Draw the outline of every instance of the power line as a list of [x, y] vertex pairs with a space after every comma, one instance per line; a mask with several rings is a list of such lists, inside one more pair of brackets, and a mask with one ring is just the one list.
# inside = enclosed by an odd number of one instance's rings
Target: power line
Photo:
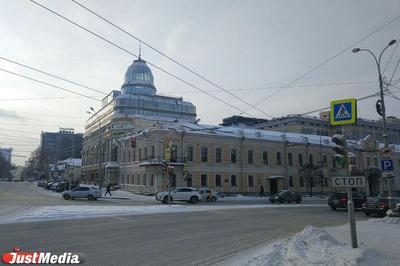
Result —
[[[327, 107], [311, 111], [300, 114], [301, 115], [307, 115], [313, 113], [324, 111], [330, 109], [330, 105], [329, 107]], [[380, 94], [378, 93], [373, 93], [375, 94], [368, 95], [363, 97], [357, 98], [357, 101], [361, 101], [367, 99], [378, 96]]]
[[[44, 9], [50, 12], [63, 19], [85, 31], [110, 44], [111, 45], [118, 48], [123, 51], [137, 58], [138, 58], [138, 56], [130, 51], [100, 35], [71, 20], [51, 9], [44, 6], [33, 0], [30, 0], [30, 1]], [[147, 63], [155, 68], [168, 75], [186, 84], [191, 87], [192, 87], [225, 104], [243, 113], [245, 113], [252, 117], [254, 117], [245, 111], [244, 111], [230, 103], [217, 97], [213, 95], [185, 80], [160, 67], [150, 62], [146, 61]]]
[[201, 79], [214, 86], [249, 106], [250, 106], [262, 113], [272, 118], [274, 118], [272, 116], [264, 112], [264, 111], [231, 93], [232, 90], [228, 90], [219, 85], [207, 78], [197, 72], [186, 66], [182, 63], [162, 52], [146, 42], [139, 38], [135, 36], [131, 33], [112, 22], [107, 19], [99, 14], [90, 9], [86, 6], [78, 2], [79, 1], [72, 0], [72, 3], [73, 2], [87, 11], [91, 13], [99, 18], [109, 24], [131, 37], [142, 43], [154, 51], [168, 59]]
[[[400, 62], [400, 58], [399, 58], [394, 69], [394, 70], [388, 83], [390, 84], [392, 81], [396, 72]], [[393, 84], [396, 84], [400, 79], [398, 80]]]
[[40, 141], [39, 139], [35, 138], [22, 136], [18, 135], [14, 135], [0, 134], [0, 136], [3, 136], [11, 138], [19, 138], [30, 139], [38, 141]]
[[[0, 99], [0, 101], [23, 101], [40, 100], [53, 100], [70, 99], [81, 99], [81, 97], [75, 96], [73, 97], [41, 97], [23, 98], [12, 98]], [[94, 97], [96, 96], [92, 96], [90, 97]]]
[[97, 101], [100, 101], [101, 103], [101, 100], [94, 98], [90, 96], [79, 93], [65, 88], [48, 83], [30, 77], [20, 74], [7, 70], [0, 68], [0, 72], [1, 71], [14, 75], [39, 83], [56, 88], [60, 90], [61, 90], [74, 94], [87, 98]]
[[[254, 105], [256, 106], [275, 95], [283, 90], [316, 70], [344, 53], [355, 46], [384, 28], [393, 23], [400, 18], [400, 15], [381, 26], [375, 30], [368, 34], [358, 41], [350, 45], [343, 49], [333, 56], [325, 60], [321, 63], [314, 67], [310, 70], [306, 72], [284, 86], [280, 89], [269, 95], [258, 102]], [[249, 109], [245, 111], [249, 111], [252, 109]]]
[[[316, 87], [335, 86], [356, 85], [367, 84], [376, 83], [379, 81], [362, 81], [356, 82], [339, 82], [319, 83], [313, 84], [295, 85], [287, 87], [288, 88], [301, 88]], [[280, 86], [272, 86], [270, 87], [261, 87], [249, 88], [233, 89], [230, 91], [239, 91], [258, 90], [266, 90], [283, 88]], [[199, 91], [178, 91], [180, 92], [176, 92], [168, 93], [169, 94], [178, 94], [195, 93]], [[210, 90], [207, 92], [218, 92], [215, 90]]]
[[399, 44], [400, 39], [398, 40], [397, 40], [396, 44], [394, 49], [393, 49], [388, 61], [387, 62], [383, 70], [382, 75], [384, 74], [387, 68], [390, 63], [395, 52]]
[[56, 78], [61, 80], [78, 86], [89, 90], [97, 92], [102, 94], [107, 95], [107, 93], [101, 91], [90, 87], [76, 82], [70, 80], [44, 71], [27, 65], [14, 61], [10, 59], [5, 58], [0, 56], [0, 60], [1, 59], [14, 64], [27, 68], [43, 74]]

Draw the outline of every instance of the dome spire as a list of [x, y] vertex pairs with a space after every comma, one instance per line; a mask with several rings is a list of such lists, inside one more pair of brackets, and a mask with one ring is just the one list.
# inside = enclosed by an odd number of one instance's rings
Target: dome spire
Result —
[[139, 55], [138, 59], [141, 60], [141, 40], [139, 43]]

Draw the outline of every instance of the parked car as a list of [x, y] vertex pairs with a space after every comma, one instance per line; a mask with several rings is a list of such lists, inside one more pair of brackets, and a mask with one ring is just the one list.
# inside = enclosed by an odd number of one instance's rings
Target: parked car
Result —
[[211, 189], [206, 187], [204, 187], [197, 189], [197, 190], [201, 196], [200, 201], [206, 201], [215, 202], [219, 197], [218, 192], [215, 191]]
[[390, 206], [396, 206], [396, 204], [400, 203], [400, 199], [396, 198], [378, 197], [371, 197], [373, 198], [368, 198], [368, 200], [362, 204], [362, 206], [363, 210], [366, 215], [366, 216], [370, 216], [372, 214], [377, 215], [381, 217], [385, 217], [386, 216], [386, 212], [390, 209]]
[[288, 202], [289, 203], [293, 202], [300, 203], [302, 200], [302, 196], [300, 193], [289, 191], [291, 190], [283, 190], [277, 194], [271, 196], [269, 199], [271, 203], [279, 202], [280, 203]]
[[[200, 194], [195, 188], [191, 187], [177, 187], [171, 191], [171, 202], [174, 201], [184, 201], [195, 204], [196, 203], [201, 199], [201, 195]], [[168, 192], [161, 192], [156, 195], [156, 200], [160, 201], [165, 204], [168, 203]]]
[[[334, 211], [338, 208], [347, 208], [347, 203], [348, 199], [347, 197], [347, 193], [343, 192], [338, 192], [340, 193], [334, 192], [336, 193], [331, 193], [328, 198], [328, 204]], [[352, 196], [355, 210], [356, 208], [362, 208], [362, 204], [367, 201], [367, 197], [363, 194], [358, 192], [352, 192]]]
[[97, 198], [101, 197], [101, 193], [99, 189], [96, 187], [76, 187], [74, 189], [62, 192], [62, 197], [66, 200], [78, 198], [86, 198], [89, 200], [97, 200]]
[[48, 181], [48, 182], [44, 184], [43, 188], [50, 190], [53, 183], [55, 183], [55, 181]]
[[57, 186], [58, 186], [59, 182], [56, 182], [52, 183], [52, 185], [50, 187], [51, 190], [54, 191], [55, 191]]
[[39, 187], [43, 187], [45, 185], [46, 181], [45, 180], [41, 180], [37, 182], [37, 186]]
[[75, 182], [73, 182], [70, 184], [69, 182], [65, 182], [65, 181], [63, 182], [59, 182], [55, 187], [55, 191], [58, 192], [62, 192], [66, 190], [70, 190], [79, 186], [79, 184]]

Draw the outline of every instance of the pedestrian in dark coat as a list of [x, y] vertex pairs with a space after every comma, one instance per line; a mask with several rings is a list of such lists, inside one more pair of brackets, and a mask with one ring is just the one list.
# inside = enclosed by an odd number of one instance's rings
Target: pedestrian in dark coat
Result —
[[109, 183], [106, 188], [106, 191], [105, 196], [106, 196], [108, 192], [110, 196], [112, 196], [111, 193], [111, 186]]
[[264, 197], [264, 189], [262, 185], [260, 188], [260, 197]]

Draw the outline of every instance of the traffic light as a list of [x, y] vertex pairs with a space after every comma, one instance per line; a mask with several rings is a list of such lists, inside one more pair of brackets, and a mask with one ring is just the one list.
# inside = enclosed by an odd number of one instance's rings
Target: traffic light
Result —
[[376, 103], [376, 109], [377, 113], [381, 116], [383, 116], [383, 112], [382, 108], [383, 110], [382, 101], [380, 100], [379, 99]]
[[340, 134], [335, 134], [332, 138], [332, 142], [336, 143], [335, 144], [333, 148], [333, 149], [336, 153], [334, 156], [338, 163], [343, 166], [347, 164], [347, 142], [344, 135]]
[[132, 137], [131, 140], [131, 146], [132, 148], [136, 148], [136, 137]]

